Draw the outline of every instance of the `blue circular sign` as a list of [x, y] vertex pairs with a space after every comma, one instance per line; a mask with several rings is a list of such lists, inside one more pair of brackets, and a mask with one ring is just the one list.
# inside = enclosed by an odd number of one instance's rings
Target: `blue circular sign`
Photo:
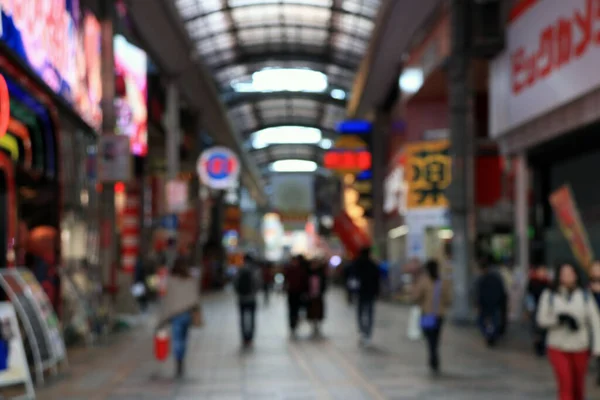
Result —
[[236, 186], [239, 177], [240, 169], [240, 164], [237, 155], [227, 148], [223, 147], [213, 147], [203, 152], [200, 157], [197, 164], [197, 171], [202, 182], [213, 189], [228, 189]]

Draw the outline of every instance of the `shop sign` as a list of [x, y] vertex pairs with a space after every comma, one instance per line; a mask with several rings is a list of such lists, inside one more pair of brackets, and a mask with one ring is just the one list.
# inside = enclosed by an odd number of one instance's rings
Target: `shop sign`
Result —
[[324, 167], [331, 170], [342, 174], [353, 173], [358, 173], [370, 169], [372, 164], [372, 159], [371, 154], [367, 147], [367, 144], [359, 137], [355, 135], [342, 135], [342, 137], [335, 142], [333, 149], [326, 152], [324, 156]]
[[2, 17], [1, 40], [28, 64], [53, 91], [66, 99], [90, 126], [99, 129], [102, 119], [102, 114], [100, 105], [102, 93], [100, 64], [101, 44], [100, 25], [92, 14], [81, 12], [79, 0], [34, 1], [2, 0], [0, 4]]
[[98, 175], [99, 181], [103, 183], [112, 182], [126, 182], [131, 180], [132, 172], [132, 167], [131, 156], [129, 150], [129, 141], [127, 137], [115, 135], [101, 135], [99, 139], [98, 152]]
[[327, 152], [324, 157], [324, 164], [325, 168], [342, 173], [357, 173], [371, 168], [372, 161], [370, 152], [366, 150], [340, 150], [336, 149]]
[[236, 153], [225, 147], [213, 147], [203, 152], [197, 162], [197, 171], [202, 183], [213, 189], [224, 190], [232, 188], [237, 186], [240, 172], [240, 163]]
[[147, 122], [148, 118], [147, 105], [147, 56], [144, 51], [128, 42], [123, 36], [117, 34], [114, 38], [115, 73], [117, 80], [117, 95], [115, 101], [117, 116], [117, 133], [126, 136], [130, 139], [131, 153], [140, 156], [146, 156], [148, 149], [148, 129]]
[[188, 181], [184, 180], [177, 179], [167, 182], [166, 189], [166, 195], [167, 213], [177, 213], [185, 211], [188, 209], [189, 189]]
[[600, 74], [596, 73], [600, 60], [600, 16], [596, 0], [540, 0], [530, 1], [531, 5], [513, 18], [507, 29], [507, 50], [493, 61], [490, 68], [491, 86], [491, 100], [490, 104], [491, 120], [491, 136], [496, 137], [565, 104], [570, 102], [600, 86]]
[[429, 208], [440, 207], [447, 207], [449, 203], [445, 193], [451, 182], [451, 172], [450, 141], [433, 141], [427, 142], [410, 143], [406, 145], [406, 152], [407, 156], [406, 165], [406, 178], [408, 187], [407, 194], [407, 209]]
[[407, 192], [408, 188], [405, 178], [404, 167], [398, 166], [391, 173], [384, 181], [384, 203], [383, 207], [385, 213], [390, 214], [397, 213], [402, 216], [406, 213]]
[[562, 231], [570, 246], [573, 253], [580, 264], [582, 268], [588, 269], [591, 265], [594, 259], [594, 254], [589, 242], [589, 239], [585, 228], [582, 223], [581, 218], [570, 188], [568, 185], [564, 185], [552, 193], [549, 199]]

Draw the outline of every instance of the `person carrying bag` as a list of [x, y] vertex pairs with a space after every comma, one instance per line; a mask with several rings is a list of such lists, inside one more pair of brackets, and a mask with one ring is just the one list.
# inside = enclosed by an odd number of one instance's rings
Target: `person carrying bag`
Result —
[[421, 330], [427, 341], [429, 358], [429, 365], [433, 373], [438, 373], [440, 368], [439, 353], [439, 346], [444, 318], [447, 309], [451, 302], [450, 295], [450, 290], [447, 284], [439, 278], [439, 263], [434, 260], [429, 260], [425, 265], [426, 272], [418, 283], [415, 289], [415, 301], [422, 311], [420, 322]]
[[[175, 262], [167, 281], [167, 289], [162, 303], [155, 336], [155, 353], [158, 359], [165, 358], [165, 342], [172, 342], [172, 349], [176, 362], [176, 377], [182, 377], [184, 372], [184, 362], [187, 346], [189, 327], [202, 327], [203, 321], [197, 279], [191, 276], [186, 261], [179, 257]], [[165, 327], [171, 324], [171, 339], [165, 336]]]

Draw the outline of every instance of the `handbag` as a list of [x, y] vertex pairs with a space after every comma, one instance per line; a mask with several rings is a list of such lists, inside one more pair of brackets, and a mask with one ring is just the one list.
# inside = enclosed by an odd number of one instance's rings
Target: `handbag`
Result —
[[421, 312], [421, 308], [418, 306], [413, 306], [410, 310], [408, 326], [407, 327], [407, 336], [410, 340], [414, 341], [422, 339], [421, 316], [422, 316]]
[[165, 361], [168, 357], [170, 344], [170, 337], [168, 331], [165, 329], [161, 329], [156, 332], [154, 339], [154, 353], [156, 360], [161, 362]]
[[440, 304], [441, 296], [441, 280], [437, 280], [434, 287], [433, 302], [433, 308], [431, 313], [421, 315], [421, 326], [422, 330], [431, 330], [437, 328], [439, 324], [438, 312]]

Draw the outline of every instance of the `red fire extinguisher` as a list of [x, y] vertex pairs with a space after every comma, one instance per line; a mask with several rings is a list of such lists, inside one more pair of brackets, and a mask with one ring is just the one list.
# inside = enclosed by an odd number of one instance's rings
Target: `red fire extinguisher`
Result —
[[159, 361], [163, 362], [168, 358], [170, 343], [170, 339], [168, 331], [164, 329], [160, 329], [155, 335], [154, 342], [154, 348], [155, 358]]

